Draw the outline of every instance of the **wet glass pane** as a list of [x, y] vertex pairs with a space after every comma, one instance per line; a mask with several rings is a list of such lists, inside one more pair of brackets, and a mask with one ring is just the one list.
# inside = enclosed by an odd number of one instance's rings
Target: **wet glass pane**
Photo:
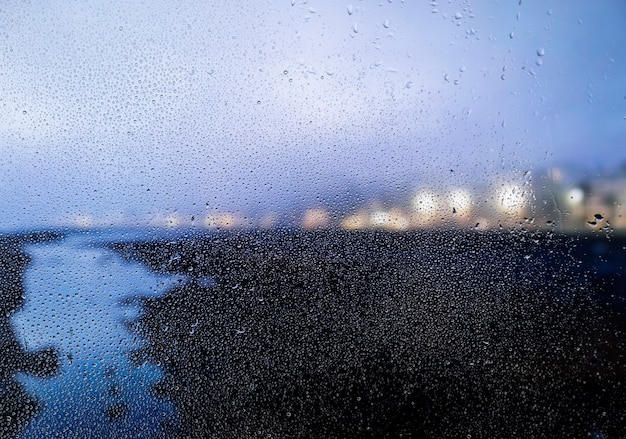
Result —
[[159, 1], [11, 2], [0, 9], [0, 438], [353, 438], [626, 437], [626, 284], [623, 277], [626, 258], [626, 58], [624, 51], [626, 8], [620, 2], [352, 1], [294, 0], [181, 4]]

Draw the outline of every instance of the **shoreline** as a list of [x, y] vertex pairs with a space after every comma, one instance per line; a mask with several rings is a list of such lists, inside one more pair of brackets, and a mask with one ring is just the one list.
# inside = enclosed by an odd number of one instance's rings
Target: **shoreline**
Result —
[[0, 235], [0, 245], [2, 252], [0, 259], [0, 351], [2, 355], [0, 359], [0, 431], [3, 437], [13, 437], [20, 432], [41, 408], [41, 404], [27, 393], [24, 386], [16, 379], [16, 373], [24, 373], [42, 377], [49, 377], [55, 374], [59, 366], [58, 356], [54, 348], [45, 348], [36, 352], [32, 352], [22, 347], [10, 322], [12, 316], [23, 307], [25, 294], [22, 278], [25, 270], [31, 260], [24, 251], [25, 244], [38, 243], [59, 239], [60, 235], [53, 233], [42, 233], [36, 232], [13, 235]]

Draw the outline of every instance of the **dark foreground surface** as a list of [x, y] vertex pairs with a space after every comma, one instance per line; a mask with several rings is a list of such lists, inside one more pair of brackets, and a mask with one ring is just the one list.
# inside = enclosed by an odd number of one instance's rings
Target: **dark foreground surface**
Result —
[[129, 325], [145, 339], [145, 347], [133, 354], [137, 363], [156, 363], [165, 374], [153, 392], [174, 402], [181, 426], [172, 436], [236, 438], [261, 437], [457, 437], [470, 438], [517, 437], [573, 437], [626, 438], [626, 366], [623, 268], [626, 242], [617, 238], [552, 236], [545, 233], [381, 232], [253, 232], [111, 244], [126, 259], [140, 261], [159, 273], [183, 274], [189, 279], [160, 297], [141, 299], [145, 312]]
[[11, 316], [22, 307], [25, 296], [22, 281], [23, 272], [30, 261], [23, 248], [25, 244], [38, 243], [60, 238], [60, 236], [52, 233], [35, 233], [9, 236], [0, 235], [0, 398], [0, 438], [7, 438], [16, 435], [40, 410], [40, 403], [26, 392], [24, 388], [16, 379], [16, 373], [22, 372], [39, 376], [49, 376], [55, 373], [58, 367], [58, 360], [56, 352], [52, 348], [34, 352], [26, 351], [18, 341], [10, 323]]

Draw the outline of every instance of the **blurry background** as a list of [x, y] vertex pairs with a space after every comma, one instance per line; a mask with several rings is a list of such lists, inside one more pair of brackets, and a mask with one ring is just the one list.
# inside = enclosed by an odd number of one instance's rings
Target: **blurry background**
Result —
[[286, 225], [399, 228], [452, 225], [488, 228], [537, 216], [570, 228], [592, 227], [596, 213], [619, 228], [625, 186], [626, 140], [626, 57], [624, 53], [626, 6], [623, 2], [520, 2], [458, 1], [444, 2], [283, 0], [279, 1], [228, 2], [214, 8], [203, 2], [172, 3], [160, 1], [11, 2], [0, 7], [0, 199], [3, 204], [0, 231], [53, 226], [221, 227]]

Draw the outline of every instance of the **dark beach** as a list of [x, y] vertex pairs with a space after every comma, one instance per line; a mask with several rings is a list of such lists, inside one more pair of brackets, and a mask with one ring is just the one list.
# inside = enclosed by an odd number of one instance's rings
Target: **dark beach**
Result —
[[548, 232], [502, 232], [418, 231], [401, 233], [285, 230], [218, 233], [178, 238], [119, 243], [109, 246], [128, 259], [142, 262], [158, 273], [183, 274], [189, 279], [160, 297], [142, 299], [145, 313], [128, 325], [146, 340], [144, 348], [133, 353], [135, 363], [156, 363], [165, 374], [153, 392], [174, 402], [181, 426], [172, 437], [465, 437], [626, 437], [626, 366], [623, 267], [626, 241], [618, 237], [554, 235]]

